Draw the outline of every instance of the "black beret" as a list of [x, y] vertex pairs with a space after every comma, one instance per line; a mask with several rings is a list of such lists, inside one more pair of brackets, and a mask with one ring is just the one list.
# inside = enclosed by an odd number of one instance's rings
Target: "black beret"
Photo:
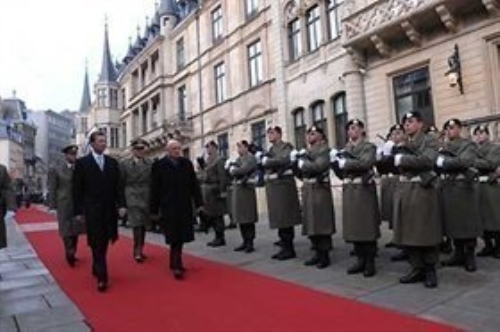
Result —
[[272, 132], [270, 131], [274, 131], [281, 135], [282, 133], [282, 128], [279, 126], [273, 126], [275, 127], [270, 127], [267, 129], [267, 133]]
[[420, 112], [416, 111], [412, 111], [405, 114], [404, 115], [401, 120], [401, 121], [403, 124], [408, 120], [411, 118], [414, 118], [418, 120], [418, 121], [422, 121], [422, 116]]
[[484, 125], [479, 125], [481, 126], [478, 126], [474, 129], [473, 134], [475, 135], [479, 133], [485, 133], [489, 135], [490, 134], [489, 131], [488, 126]]
[[392, 126], [391, 127], [389, 131], [389, 134], [392, 134], [394, 131], [399, 130], [404, 131], [404, 126], [401, 124], [396, 124]]
[[213, 140], [210, 141], [205, 144], [205, 148], [207, 148], [211, 146], [217, 149], [218, 148], [218, 144]]
[[76, 145], [72, 144], [65, 147], [61, 150], [64, 154], [76, 154], [78, 150], [78, 146]]
[[352, 125], [357, 125], [361, 128], [365, 128], [364, 124], [361, 120], [357, 119], [352, 119], [348, 121], [345, 127], [346, 131]]
[[436, 126], [432, 125], [427, 129], [427, 133], [433, 133], [438, 132], [438, 130]]
[[149, 148], [150, 144], [146, 140], [139, 138], [138, 138], [131, 141], [131, 146], [134, 147], [140, 147]]
[[455, 126], [462, 127], [462, 122], [458, 119], [454, 118], [446, 121], [443, 126], [443, 129], [447, 129], [451, 126]]
[[320, 134], [324, 137], [325, 135], [324, 131], [321, 127], [315, 126], [310, 127], [307, 131], [307, 133], [316, 132]]

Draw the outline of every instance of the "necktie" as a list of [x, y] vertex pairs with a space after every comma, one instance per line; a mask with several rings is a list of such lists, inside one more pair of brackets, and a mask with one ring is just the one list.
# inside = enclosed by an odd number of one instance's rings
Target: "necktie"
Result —
[[98, 164], [101, 170], [102, 171], [104, 167], [104, 163], [103, 156], [101, 155], [97, 155]]

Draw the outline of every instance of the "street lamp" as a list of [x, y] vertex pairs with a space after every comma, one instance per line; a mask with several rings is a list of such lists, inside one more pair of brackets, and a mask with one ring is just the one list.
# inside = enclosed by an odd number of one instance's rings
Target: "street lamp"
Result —
[[448, 62], [449, 70], [444, 74], [448, 79], [450, 86], [454, 87], [458, 86], [460, 93], [464, 94], [463, 84], [462, 80], [461, 65], [459, 51], [458, 44], [455, 44], [453, 54], [448, 58]]

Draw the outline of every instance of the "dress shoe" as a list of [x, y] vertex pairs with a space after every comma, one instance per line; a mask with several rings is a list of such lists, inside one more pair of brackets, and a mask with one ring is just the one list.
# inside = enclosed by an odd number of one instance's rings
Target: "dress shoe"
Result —
[[101, 293], [106, 291], [108, 287], [108, 283], [105, 281], [98, 281], [97, 288], [98, 292], [102, 292]]
[[245, 250], [247, 246], [246, 243], [242, 243], [242, 244], [234, 249], [234, 251], [238, 252], [239, 251], [243, 251]]
[[312, 257], [308, 260], [304, 262], [304, 265], [307, 266], [313, 266], [318, 264], [320, 260], [318, 253], [315, 253], [313, 257]]
[[184, 279], [184, 271], [181, 269], [174, 269], [173, 271], [173, 275], [176, 280], [180, 280]]
[[135, 255], [134, 258], [137, 263], [142, 263], [144, 262], [144, 258], [146, 258], [141, 254], [137, 254], [139, 255]]
[[428, 267], [430, 268], [426, 268], [424, 285], [425, 285], [426, 288], [436, 288], [438, 284], [436, 272], [434, 267]]
[[390, 257], [391, 261], [395, 262], [400, 261], [405, 261], [409, 259], [409, 256], [407, 252], [403, 250], [401, 250], [396, 254]]
[[399, 281], [400, 283], [405, 284], [415, 283], [419, 282], [424, 281], [426, 276], [424, 271], [425, 270], [421, 269], [414, 268], [406, 275], [400, 278]]
[[226, 244], [226, 243], [225, 239], [219, 238], [217, 238], [212, 241], [206, 244], [211, 247], [216, 247], [225, 246]]
[[347, 270], [347, 274], [358, 274], [364, 272], [366, 263], [364, 258], [358, 257], [357, 262]]

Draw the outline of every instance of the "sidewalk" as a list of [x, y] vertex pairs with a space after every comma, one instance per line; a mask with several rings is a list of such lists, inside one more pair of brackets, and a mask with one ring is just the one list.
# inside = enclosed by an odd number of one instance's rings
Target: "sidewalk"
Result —
[[32, 331], [69, 331], [82, 332], [91, 330], [85, 322], [83, 316], [78, 309], [62, 291], [41, 262], [19, 227], [13, 223], [7, 223], [8, 247], [0, 250], [0, 332]]

